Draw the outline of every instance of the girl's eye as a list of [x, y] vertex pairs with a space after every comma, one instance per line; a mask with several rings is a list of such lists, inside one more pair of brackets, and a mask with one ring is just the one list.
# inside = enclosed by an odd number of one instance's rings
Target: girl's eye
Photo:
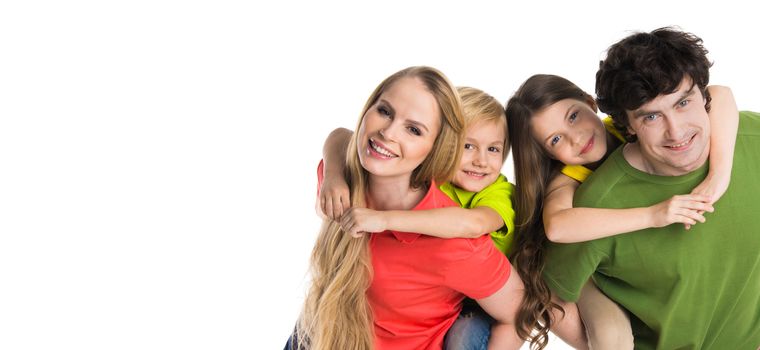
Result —
[[470, 144], [468, 144], [468, 143], [464, 145], [464, 147], [465, 149], [470, 150], [474, 149], [474, 145]]
[[500, 149], [497, 147], [489, 147], [488, 150], [490, 152], [496, 152], [496, 153], [500, 152]]
[[420, 136], [421, 134], [421, 132], [419, 128], [412, 126], [407, 129], [413, 134], [417, 136]]
[[559, 136], [555, 136], [551, 139], [550, 143], [552, 147], [553, 146], [555, 145], [560, 141], [561, 137]]
[[578, 115], [578, 114], [579, 113], [575, 112], [573, 113], [569, 116], [569, 120], [571, 123], [575, 121], [577, 119]]

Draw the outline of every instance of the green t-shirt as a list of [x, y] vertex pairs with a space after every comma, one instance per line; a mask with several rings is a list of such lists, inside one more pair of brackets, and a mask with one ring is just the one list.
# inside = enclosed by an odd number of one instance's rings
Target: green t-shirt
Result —
[[512, 245], [514, 238], [514, 220], [515, 214], [512, 207], [511, 198], [513, 190], [513, 185], [506, 180], [505, 176], [500, 174], [498, 178], [491, 184], [479, 192], [470, 192], [457, 187], [450, 183], [445, 183], [439, 187], [445, 193], [463, 208], [469, 209], [481, 206], [485, 206], [494, 210], [501, 216], [505, 224], [502, 228], [491, 233], [490, 235], [495, 245], [502, 253], [509, 254], [512, 250]]
[[[687, 231], [681, 223], [661, 228], [652, 228], [582, 243], [566, 244], [549, 244], [544, 277], [552, 290], [565, 300], [576, 301], [584, 284], [591, 275], [595, 283], [605, 294], [629, 311], [637, 349], [757, 349], [760, 342], [760, 193], [760, 113], [741, 112], [730, 186], [714, 207], [715, 213], [705, 213], [706, 223], [698, 223]], [[679, 194], [689, 193], [707, 174], [707, 164], [687, 175], [670, 177], [647, 174], [632, 167], [623, 157], [621, 146], [608, 159], [575, 193], [574, 207], [626, 208], [649, 206]]]

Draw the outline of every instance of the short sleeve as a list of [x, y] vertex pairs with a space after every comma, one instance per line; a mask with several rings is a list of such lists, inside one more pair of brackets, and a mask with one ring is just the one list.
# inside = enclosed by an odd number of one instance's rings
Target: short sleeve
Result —
[[473, 208], [482, 206], [490, 208], [494, 210], [500, 215], [504, 222], [508, 232], [514, 232], [514, 224], [515, 212], [512, 206], [511, 198], [513, 191], [513, 186], [502, 174], [493, 184], [492, 184], [484, 189], [475, 196], [472, 205]]
[[491, 242], [487, 235], [476, 239], [455, 239], [462, 249], [469, 249], [469, 254], [461, 254], [465, 258], [450, 261], [444, 271], [445, 285], [473, 299], [480, 299], [490, 296], [504, 286], [511, 272], [511, 266], [506, 258]]
[[604, 256], [601, 252], [593, 247], [594, 241], [567, 244], [557, 243], [549, 243], [547, 249], [543, 276], [550, 289], [562, 299], [566, 301], [575, 302], [579, 297], [581, 290], [584, 285], [596, 270]]

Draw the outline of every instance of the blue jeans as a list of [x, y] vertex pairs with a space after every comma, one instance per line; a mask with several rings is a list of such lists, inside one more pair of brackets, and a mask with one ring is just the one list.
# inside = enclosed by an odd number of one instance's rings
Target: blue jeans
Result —
[[444, 350], [485, 350], [487, 349], [491, 325], [495, 322], [493, 318], [484, 311], [474, 300], [466, 299], [462, 311], [455, 322], [447, 333], [444, 342]]

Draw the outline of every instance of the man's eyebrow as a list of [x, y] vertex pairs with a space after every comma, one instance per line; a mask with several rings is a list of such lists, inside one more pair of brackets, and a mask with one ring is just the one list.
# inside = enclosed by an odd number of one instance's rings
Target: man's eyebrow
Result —
[[[673, 105], [673, 107], [677, 106], [681, 101], [687, 97], [692, 96], [696, 92], [694, 88], [697, 84], [694, 84], [687, 90], [682, 93], [681, 94], [677, 100]], [[654, 110], [650, 110], [638, 109], [634, 111], [633, 112], [634, 117], [640, 117], [648, 115], [655, 114], [660, 111]]]

